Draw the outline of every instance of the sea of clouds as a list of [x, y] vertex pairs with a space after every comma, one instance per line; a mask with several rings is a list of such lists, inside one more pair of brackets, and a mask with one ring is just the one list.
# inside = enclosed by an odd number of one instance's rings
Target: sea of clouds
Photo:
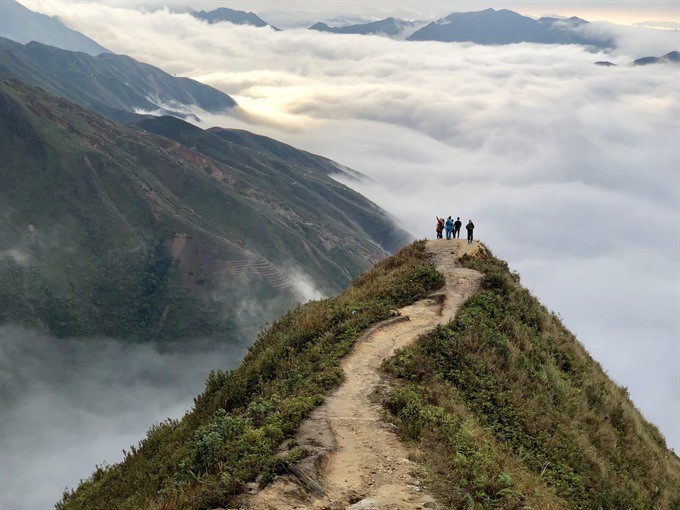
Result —
[[[61, 16], [62, 20], [113, 51], [207, 83], [233, 96], [241, 106], [230, 115], [221, 116], [198, 112], [202, 126], [238, 127], [264, 134], [330, 158], [372, 178], [363, 184], [347, 183], [393, 214], [404, 228], [420, 238], [434, 238], [435, 215], [474, 219], [476, 236], [521, 274], [524, 284], [561, 317], [613, 379], [629, 389], [631, 397], [644, 416], [660, 427], [671, 447], [680, 452], [679, 246], [680, 242], [680, 74], [676, 65], [630, 66], [633, 59], [678, 50], [678, 33], [597, 23], [587, 30], [617, 41], [617, 50], [597, 54], [582, 47], [523, 44], [504, 46], [396, 41], [381, 37], [343, 36], [299, 29], [278, 31], [226, 24], [209, 25], [170, 10], [136, 11], [111, 5], [25, 1], [32, 9]], [[618, 67], [596, 67], [597, 60], [613, 61]]]
[[0, 327], [0, 441], [2, 448], [0, 459], [0, 508], [8, 510], [41, 510], [52, 508], [67, 487], [74, 488], [81, 478], [88, 478], [96, 466], [122, 461], [123, 452], [139, 442], [153, 424], [169, 418], [181, 418], [192, 406], [194, 397], [203, 391], [205, 380], [211, 368], [231, 369], [238, 365], [245, 352], [245, 345], [221, 344], [206, 339], [169, 345], [133, 344], [103, 338], [57, 339], [26, 328], [6, 325]]

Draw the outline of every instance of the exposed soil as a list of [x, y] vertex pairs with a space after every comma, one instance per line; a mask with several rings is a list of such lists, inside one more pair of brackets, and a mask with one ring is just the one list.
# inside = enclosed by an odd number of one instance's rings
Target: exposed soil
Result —
[[461, 304], [477, 289], [482, 274], [461, 267], [457, 260], [463, 254], [476, 252], [481, 246], [476, 242], [469, 246], [465, 240], [437, 240], [427, 242], [427, 249], [438, 269], [446, 278], [446, 285], [434, 295], [399, 310], [399, 315], [374, 326], [362, 334], [351, 353], [341, 362], [346, 379], [301, 426], [296, 437], [296, 443], [315, 453], [300, 464], [300, 469], [320, 485], [324, 493], [305, 490], [294, 476], [283, 476], [244, 503], [244, 507], [254, 510], [321, 509], [333, 510], [348, 509], [404, 509], [437, 508], [438, 504], [419, 481], [418, 457], [427, 453], [410, 451], [398, 439], [391, 426], [382, 420], [382, 409], [377, 396], [385, 392], [387, 382], [382, 379], [379, 369], [383, 360], [392, 356], [396, 350], [409, 344], [438, 324], [452, 320]]

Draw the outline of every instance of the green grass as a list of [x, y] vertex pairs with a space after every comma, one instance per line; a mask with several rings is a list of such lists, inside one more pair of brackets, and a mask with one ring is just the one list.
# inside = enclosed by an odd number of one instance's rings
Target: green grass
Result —
[[[74, 491], [67, 491], [58, 506], [60, 510], [83, 509], [196, 509], [228, 507], [235, 496], [242, 492], [245, 483], [257, 480], [266, 484], [281, 465], [282, 459], [277, 456], [279, 445], [294, 434], [302, 419], [324, 400], [324, 395], [342, 380], [339, 360], [350, 351], [359, 333], [370, 325], [389, 317], [392, 309], [414, 302], [442, 285], [443, 278], [426, 259], [424, 243], [418, 242], [403, 249], [354, 281], [347, 290], [335, 298], [312, 302], [291, 310], [264, 332], [250, 350], [239, 368], [229, 372], [213, 371], [208, 378], [205, 391], [195, 399], [195, 407], [180, 420], [170, 420], [153, 426], [146, 438], [128, 452], [121, 464], [100, 467]], [[289, 455], [298, 458], [305, 453], [295, 448]]]
[[[385, 400], [386, 411], [397, 425], [399, 436], [417, 451], [427, 473], [427, 483], [447, 508], [523, 510], [529, 509], [660, 510], [680, 508], [680, 461], [666, 446], [658, 430], [642, 418], [629, 399], [626, 390], [615, 385], [555, 316], [519, 285], [519, 277], [487, 252], [478, 257], [463, 257], [462, 264], [485, 273], [481, 290], [464, 304], [455, 321], [434, 329], [384, 364], [397, 383]], [[421, 241], [373, 267], [340, 296], [294, 308], [262, 334], [237, 370], [210, 372], [204, 392], [195, 399], [195, 407], [181, 419], [156, 424], [119, 465], [100, 467], [74, 491], [67, 491], [58, 509], [205, 509], [231, 506], [249, 481], [269, 482], [285, 461], [294, 461], [306, 456], [303, 449], [295, 448], [283, 459], [277, 453], [303, 420], [343, 378], [339, 363], [363, 329], [389, 316], [391, 310], [421, 298], [442, 285], [442, 276], [429, 264]]]
[[680, 461], [666, 446], [658, 430], [643, 419], [630, 401], [626, 390], [615, 385], [559, 320], [519, 285], [519, 275], [510, 272], [505, 264], [484, 250], [479, 257], [463, 256], [462, 264], [485, 274], [481, 290], [464, 304], [455, 320], [422, 337], [415, 345], [399, 352], [384, 367], [400, 382], [384, 402], [403, 439], [428, 453], [422, 457], [429, 474], [429, 483], [449, 508], [512, 509], [672, 509], [680, 506]]
[[[403, 245], [410, 236], [394, 227], [390, 218], [375, 205], [327, 176], [331, 163], [288, 147], [289, 160], [225, 140], [177, 119], [147, 120], [145, 126], [158, 125], [169, 135], [178, 130], [186, 131], [185, 146], [136, 128], [114, 124], [93, 113], [13, 79], [1, 79], [0, 84], [0, 158], [3, 178], [0, 194], [0, 323], [29, 324], [58, 337], [110, 337], [131, 341], [187, 341], [198, 337], [219, 335], [222, 340], [243, 324], [237, 307], [247, 298], [266, 304], [253, 321], [255, 331], [300, 300], [294, 288], [276, 289], [253, 271], [240, 272], [232, 265], [241, 261], [266, 259], [286, 273], [303, 272], [326, 294], [338, 292], [385, 254], [376, 241], [388, 248]], [[177, 233], [189, 240], [180, 257], [170, 264], [167, 260]]]

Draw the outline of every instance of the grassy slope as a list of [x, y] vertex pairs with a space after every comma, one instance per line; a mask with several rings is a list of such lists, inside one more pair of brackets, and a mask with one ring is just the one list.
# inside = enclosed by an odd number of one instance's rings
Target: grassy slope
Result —
[[[66, 493], [58, 509], [162, 509], [166, 510], [228, 507], [233, 496], [242, 492], [245, 483], [259, 478], [266, 483], [282, 462], [275, 455], [279, 444], [293, 435], [302, 419], [323, 401], [324, 394], [342, 379], [339, 361], [350, 349], [361, 330], [389, 316], [393, 308], [403, 306], [423, 297], [443, 283], [441, 275], [426, 261], [423, 243], [417, 242], [380, 263], [356, 280], [346, 291], [335, 298], [310, 303], [292, 310], [271, 326], [252, 347], [241, 366], [232, 372], [213, 372], [208, 379], [205, 392], [196, 399], [194, 409], [179, 421], [168, 421], [153, 427], [146, 438], [128, 454], [122, 463], [99, 469], [73, 492]], [[304, 453], [294, 450], [292, 456]]]
[[667, 447], [657, 428], [644, 420], [629, 399], [626, 389], [616, 386], [554, 314], [549, 312], [519, 284], [517, 275], [508, 271], [507, 265], [487, 253], [477, 258], [463, 257], [463, 265], [485, 272], [483, 290], [467, 301], [454, 321], [433, 331], [386, 363], [386, 368], [402, 382], [385, 401], [402, 437], [424, 451], [423, 460], [429, 470], [430, 484], [449, 508], [548, 509], [680, 509], [680, 460]]
[[[97, 115], [12, 79], [0, 82], [0, 153], [3, 183], [0, 194], [0, 321], [36, 325], [58, 336], [103, 335], [134, 340], [187, 338], [218, 333], [228, 335], [236, 326], [238, 305], [251, 299], [277, 309], [259, 324], [272, 319], [297, 302], [292, 287], [275, 288], [257, 274], [238, 272], [238, 261], [266, 259], [286, 273], [291, 265], [307, 273], [324, 292], [337, 292], [384, 254], [365, 225], [377, 222], [395, 245], [409, 236], [393, 227], [382, 211], [358, 194], [338, 207], [334, 203], [344, 187], [312, 168], [275, 161], [251, 149], [246, 152], [234, 148], [232, 158], [219, 161], [167, 139], [113, 123]], [[170, 248], [178, 233], [186, 234], [188, 244], [177, 261], [171, 261]], [[295, 191], [270, 184], [288, 179], [294, 171]], [[363, 213], [365, 222], [349, 220], [346, 211], [355, 208]], [[172, 127], [190, 126], [178, 120]]]
[[[0, 243], [0, 322], [21, 322], [43, 326], [56, 336], [106, 335], [119, 338], [140, 339], [206, 335], [231, 329], [221, 319], [222, 313], [218, 306], [198, 301], [181, 285], [166, 248], [167, 241], [177, 232], [187, 232], [212, 247], [220, 246], [206, 230], [176, 214], [180, 208], [165, 186], [139, 161], [158, 150], [150, 140], [138, 140], [135, 155], [116, 145], [127, 135], [136, 135], [64, 102], [24, 87], [17, 82], [4, 82], [1, 93], [0, 152], [3, 162], [2, 205], [0, 219], [3, 235]], [[156, 206], [143, 191], [144, 186], [156, 188], [163, 206]], [[169, 315], [163, 314], [168, 304], [172, 304]]]
[[[329, 228], [329, 219], [333, 221], [328, 234], [343, 237], [352, 236], [357, 230], [364, 231], [387, 252], [393, 253], [412, 239], [397, 227], [393, 219], [357, 192], [331, 179], [329, 175], [343, 172], [330, 160], [298, 149], [278, 141], [244, 131], [215, 128], [204, 130], [173, 117], [166, 116], [141, 121], [136, 124], [146, 130], [172, 139], [230, 167], [239, 178], [255, 186], [259, 192], [268, 196], [268, 205], [273, 208], [287, 208], [292, 217], [300, 217], [308, 229]], [[280, 197], [285, 197], [285, 203], [281, 202]]]
[[[456, 320], [425, 335], [413, 346], [398, 353], [385, 366], [400, 382], [384, 401], [404, 440], [421, 449], [431, 486], [448, 508], [529, 509], [680, 509], [680, 464], [655, 427], [644, 420], [629, 400], [625, 390], [613, 384], [572, 335], [521, 286], [505, 264], [486, 253], [479, 258], [463, 257], [463, 264], [486, 273], [482, 289], [463, 306]], [[295, 433], [300, 422], [343, 377], [337, 363], [350, 350], [361, 329], [390, 315], [390, 309], [414, 301], [441, 285], [441, 276], [426, 261], [423, 244], [418, 242], [377, 265], [338, 297], [297, 307], [275, 323], [254, 345], [240, 368], [228, 373], [212, 372], [204, 393], [195, 400], [195, 408], [181, 420], [157, 424], [120, 465], [100, 468], [59, 504], [59, 509], [205, 509], [229, 506], [250, 480], [267, 483], [283, 463], [306, 455], [294, 447], [285, 459], [276, 458], [279, 445]]]

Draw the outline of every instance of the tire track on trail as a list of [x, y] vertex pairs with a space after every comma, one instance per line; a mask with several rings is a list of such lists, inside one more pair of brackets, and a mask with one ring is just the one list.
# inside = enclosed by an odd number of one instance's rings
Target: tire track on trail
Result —
[[468, 246], [467, 240], [428, 240], [426, 246], [436, 267], [445, 276], [446, 284], [431, 296], [399, 310], [399, 315], [371, 327], [358, 338], [352, 352], [345, 357], [341, 364], [345, 377], [343, 383], [326, 397], [324, 404], [315, 410], [300, 426], [294, 442], [313, 453], [298, 465], [313, 481], [318, 480], [323, 491], [314, 494], [305, 490], [290, 476], [284, 476], [244, 502], [244, 507], [253, 510], [288, 510], [297, 509], [350, 510], [369, 509], [382, 510], [438, 508], [437, 500], [424, 489], [418, 479], [419, 465], [411, 460], [414, 456], [397, 437], [391, 426], [381, 420], [382, 408], [376, 393], [385, 390], [386, 382], [381, 378], [380, 367], [383, 361], [437, 325], [452, 320], [463, 302], [477, 290], [482, 274], [459, 266], [458, 258], [464, 254], [477, 252], [480, 248], [478, 241]]

